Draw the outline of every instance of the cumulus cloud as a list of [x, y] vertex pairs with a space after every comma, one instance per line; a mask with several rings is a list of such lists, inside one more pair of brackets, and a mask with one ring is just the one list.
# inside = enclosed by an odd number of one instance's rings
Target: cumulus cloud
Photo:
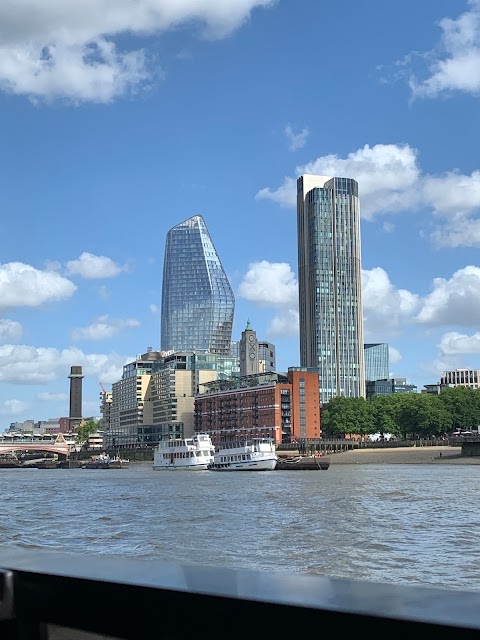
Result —
[[266, 306], [275, 308], [275, 315], [267, 330], [267, 336], [274, 337], [298, 335], [298, 285], [294, 273], [288, 263], [272, 263], [265, 260], [250, 264], [248, 270], [238, 288], [238, 296], [246, 299], [260, 306]]
[[288, 263], [271, 263], [266, 260], [249, 265], [249, 270], [248, 270], [239, 286], [238, 291], [239, 296], [258, 304], [269, 306], [282, 305], [296, 305], [298, 293], [297, 283], [293, 271]]
[[159, 309], [157, 305], [152, 303], [152, 304], [149, 305], [149, 311], [153, 314], [154, 314], [158, 313]]
[[[449, 279], [437, 278], [433, 280], [431, 292], [423, 296], [392, 284], [387, 272], [380, 267], [362, 271], [362, 298], [365, 340], [370, 341], [384, 340], [388, 337], [396, 336], [403, 332], [407, 326], [450, 327], [472, 327], [480, 325], [480, 267], [468, 266], [455, 272]], [[263, 261], [251, 264], [240, 285], [237, 294], [259, 306], [271, 308], [274, 313], [266, 335], [274, 337], [297, 335], [299, 330], [298, 313], [298, 284], [292, 269], [288, 263], [273, 263]], [[401, 356], [397, 350], [390, 346], [391, 363], [398, 362]]]
[[124, 364], [129, 360], [125, 357], [115, 353], [107, 354], [85, 354], [82, 350], [74, 348], [61, 349], [8, 344], [0, 346], [0, 382], [5, 383], [25, 385], [47, 383], [59, 378], [64, 378], [73, 363], [83, 367], [83, 375], [88, 376], [95, 376], [104, 383], [112, 383], [117, 381], [121, 378]]
[[438, 345], [438, 348], [441, 356], [450, 356], [474, 354], [480, 354], [480, 333], [477, 332], [472, 335], [467, 335], [456, 332], [448, 332], [443, 334]]
[[377, 267], [370, 270], [362, 270], [362, 295], [365, 335], [374, 337], [380, 335], [394, 335], [407, 323], [412, 321], [413, 315], [420, 305], [420, 296], [403, 289], [398, 289], [393, 285], [384, 269]]
[[477, 326], [480, 322], [480, 268], [473, 266], [468, 266], [455, 272], [450, 279], [436, 278], [433, 282], [433, 290], [424, 300], [416, 319], [418, 323], [434, 326], [444, 325]]
[[309, 133], [308, 128], [305, 128], [300, 131], [296, 133], [290, 125], [286, 125], [284, 132], [289, 142], [289, 151], [295, 151], [304, 147], [306, 143]]
[[83, 340], [92, 341], [99, 341], [109, 339], [116, 335], [125, 329], [140, 327], [140, 321], [133, 319], [121, 319], [109, 318], [107, 314], [97, 318], [90, 326], [76, 328], [72, 330], [71, 334], [72, 340], [77, 341]]
[[425, 78], [419, 79], [416, 75], [412, 75], [409, 80], [413, 98], [434, 98], [442, 94], [450, 94], [454, 92], [461, 92], [480, 96], [480, 0], [470, 0], [468, 3], [470, 8], [456, 19], [444, 18], [439, 22], [442, 33], [439, 45], [433, 50], [425, 53], [423, 57], [427, 64]]
[[153, 37], [180, 26], [195, 26], [205, 37], [216, 38], [226, 37], [247, 20], [255, 8], [273, 5], [276, 0], [230, 0], [226, 3], [215, 0], [139, 0], [69, 0], [63, 3], [56, 0], [17, 0], [0, 4], [0, 88], [11, 93], [29, 96], [33, 99], [47, 99], [64, 98], [78, 103], [87, 101], [107, 103], [124, 94], [137, 91], [161, 73], [150, 68], [146, 49], [135, 45], [134, 36], [145, 38], [143, 44], [148, 45]]
[[11, 400], [6, 400], [0, 403], [0, 415], [10, 416], [22, 414], [28, 407], [28, 404], [20, 400], [14, 399], [9, 399]]
[[453, 170], [437, 176], [423, 173], [418, 162], [418, 151], [407, 144], [378, 144], [373, 146], [366, 145], [342, 158], [334, 154], [322, 156], [306, 164], [295, 167], [295, 177], [286, 177], [278, 188], [266, 187], [257, 192], [255, 198], [271, 200], [284, 207], [296, 207], [296, 179], [303, 174], [349, 177], [358, 181], [362, 217], [369, 221], [380, 215], [425, 209], [435, 213], [435, 225], [431, 233], [431, 239], [438, 246], [452, 247], [465, 246], [480, 246], [480, 170], [475, 170], [469, 176]]
[[6, 319], [0, 319], [0, 342], [12, 341], [16, 341], [20, 339], [22, 335], [22, 325], [18, 322]]
[[389, 357], [389, 361], [390, 365], [392, 364], [396, 364], [402, 360], [402, 356], [399, 350], [394, 347], [390, 345], [388, 345]]
[[20, 262], [14, 262], [0, 265], [0, 311], [12, 308], [25, 306], [34, 307], [50, 301], [58, 301], [71, 297], [77, 288], [71, 281], [54, 272], [38, 270], [31, 266]]
[[[296, 179], [303, 174], [310, 174], [326, 176], [338, 176], [354, 178], [359, 182], [362, 214], [365, 218], [372, 218], [375, 214], [403, 210], [405, 206], [405, 194], [418, 181], [417, 151], [408, 145], [378, 144], [372, 147], [366, 145], [342, 158], [335, 154], [322, 156], [304, 165], [297, 166], [295, 172], [297, 178], [286, 178], [281, 186], [276, 189], [264, 188], [257, 193], [256, 197], [272, 200], [283, 206], [296, 206]], [[413, 191], [408, 200], [415, 200]]]
[[83, 252], [78, 259], [68, 261], [66, 266], [68, 275], [79, 275], [86, 279], [90, 279], [109, 278], [114, 277], [126, 270], [126, 266], [121, 266], [117, 264], [111, 259], [105, 256], [98, 256], [87, 252]]
[[267, 329], [267, 336], [276, 337], [288, 337], [297, 336], [299, 333], [299, 314], [297, 309], [285, 309], [283, 310], [279, 310], [274, 316]]

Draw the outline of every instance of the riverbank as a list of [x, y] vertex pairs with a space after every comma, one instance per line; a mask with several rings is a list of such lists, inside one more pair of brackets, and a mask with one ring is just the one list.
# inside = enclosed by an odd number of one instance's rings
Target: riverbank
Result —
[[332, 466], [339, 464], [456, 464], [473, 465], [480, 464], [480, 457], [462, 456], [460, 447], [442, 446], [431, 447], [425, 446], [423, 447], [409, 447], [366, 449], [356, 449], [351, 451], [329, 454], [329, 458]]

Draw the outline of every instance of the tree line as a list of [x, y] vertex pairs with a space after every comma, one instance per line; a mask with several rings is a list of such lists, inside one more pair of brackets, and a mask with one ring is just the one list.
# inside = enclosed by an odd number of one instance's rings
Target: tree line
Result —
[[444, 388], [439, 395], [416, 393], [400, 393], [381, 396], [373, 396], [367, 399], [338, 397], [332, 399], [321, 408], [321, 425], [323, 436], [337, 437], [343, 435], [359, 436], [363, 437], [375, 433], [388, 433], [403, 439], [419, 437], [438, 437], [456, 430], [476, 430], [480, 422], [480, 390], [466, 387]]

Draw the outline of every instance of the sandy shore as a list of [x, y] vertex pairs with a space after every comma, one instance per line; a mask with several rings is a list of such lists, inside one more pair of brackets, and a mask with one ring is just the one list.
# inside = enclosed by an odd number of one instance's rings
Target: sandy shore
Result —
[[328, 454], [331, 465], [344, 464], [467, 464], [471, 465], [480, 464], [480, 457], [461, 457], [461, 447], [439, 446], [433, 447], [405, 447], [378, 449], [361, 449], [345, 452]]

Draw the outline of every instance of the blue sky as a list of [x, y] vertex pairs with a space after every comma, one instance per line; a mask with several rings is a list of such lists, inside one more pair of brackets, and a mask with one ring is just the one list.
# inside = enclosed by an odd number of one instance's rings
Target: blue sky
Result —
[[299, 364], [298, 341], [295, 180], [302, 172], [353, 177], [359, 182], [362, 217], [363, 297], [366, 341], [390, 344], [390, 373], [419, 386], [437, 382], [444, 369], [480, 366], [480, 173], [478, 116], [480, 91], [480, 1], [295, 0], [68, 0], [20, 0], [0, 4], [0, 239], [0, 430], [13, 421], [68, 416], [69, 366], [84, 366], [84, 415], [99, 415], [99, 381], [107, 388], [120, 377], [123, 364], [149, 348], [159, 349], [161, 288], [165, 235], [172, 226], [197, 213], [202, 214], [235, 292], [236, 308], [233, 338], [238, 340], [249, 318], [259, 337], [276, 343], [278, 370]]

